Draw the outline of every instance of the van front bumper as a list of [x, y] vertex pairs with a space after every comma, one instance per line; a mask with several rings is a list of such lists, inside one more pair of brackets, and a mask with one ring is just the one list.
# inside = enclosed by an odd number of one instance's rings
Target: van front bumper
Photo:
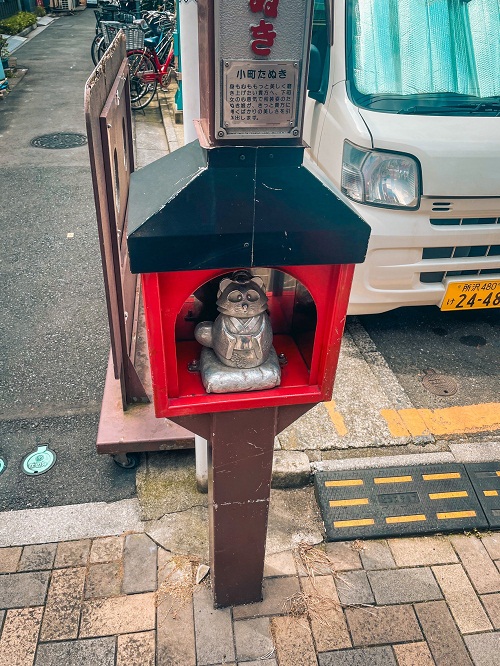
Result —
[[460, 199], [423, 197], [418, 211], [400, 211], [355, 204], [356, 211], [370, 224], [372, 230], [365, 262], [356, 266], [348, 313], [352, 315], [380, 313], [403, 306], [434, 305], [439, 306], [444, 295], [446, 282], [450, 278], [494, 275], [500, 278], [500, 198]]

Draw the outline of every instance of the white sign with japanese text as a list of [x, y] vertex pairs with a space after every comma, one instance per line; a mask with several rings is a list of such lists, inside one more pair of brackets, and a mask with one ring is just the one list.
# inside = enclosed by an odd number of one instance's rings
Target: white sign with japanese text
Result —
[[309, 47], [312, 0], [220, 0], [215, 3], [216, 93], [216, 134], [218, 139], [249, 138], [300, 138], [306, 82]]
[[298, 63], [281, 62], [225, 61], [224, 66], [224, 112], [225, 128], [240, 127], [257, 124], [272, 127], [290, 128], [295, 126], [297, 93]]

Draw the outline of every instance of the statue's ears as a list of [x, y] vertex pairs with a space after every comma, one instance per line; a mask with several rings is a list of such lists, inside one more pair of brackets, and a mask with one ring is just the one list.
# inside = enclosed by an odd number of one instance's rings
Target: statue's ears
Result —
[[226, 287], [232, 283], [232, 280], [229, 278], [225, 278], [220, 282], [219, 287], [218, 296], [220, 296], [222, 292], [226, 289]]
[[263, 289], [264, 289], [264, 282], [262, 278], [258, 276], [253, 276], [252, 278], [252, 282], [256, 283], [257, 285]]

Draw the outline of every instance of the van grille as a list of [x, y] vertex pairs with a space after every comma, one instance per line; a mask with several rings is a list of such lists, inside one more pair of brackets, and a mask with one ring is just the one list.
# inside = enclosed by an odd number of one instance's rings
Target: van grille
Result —
[[[430, 218], [430, 224], [437, 226], [454, 226], [487, 225], [500, 225], [500, 218], [496, 218], [491, 218]], [[433, 211], [441, 210], [444, 211], [448, 209], [442, 208], [443, 209], [433, 208]]]
[[[487, 246], [482, 246], [441, 247], [431, 248], [424, 248], [422, 254], [422, 259], [444, 259], [451, 260], [456, 259], [499, 256], [500, 258], [500, 245], [493, 245]], [[498, 267], [485, 269], [473, 270], [423, 272], [420, 273], [420, 281], [424, 283], [441, 283], [445, 277], [458, 276], [473, 276], [493, 274], [500, 272], [500, 260]]]
[[439, 212], [448, 212], [452, 210], [453, 206], [452, 202], [443, 202], [439, 201], [437, 202], [433, 202], [432, 207], [432, 211]]

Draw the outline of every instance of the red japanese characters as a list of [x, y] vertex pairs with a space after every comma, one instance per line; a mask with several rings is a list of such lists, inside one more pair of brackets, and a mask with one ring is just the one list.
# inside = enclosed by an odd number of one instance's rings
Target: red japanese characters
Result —
[[250, 27], [251, 32], [254, 39], [251, 44], [252, 51], [257, 55], [269, 55], [271, 52], [271, 48], [276, 37], [276, 32], [274, 32], [272, 24], [267, 22], [262, 18], [259, 25]]
[[[253, 25], [249, 27], [252, 34], [253, 40], [251, 44], [252, 51], [257, 55], [266, 56], [270, 54], [276, 35], [273, 24], [261, 19], [258, 25]], [[251, 11], [255, 13], [259, 12], [263, 12], [266, 17], [276, 18], [278, 14], [278, 10], [279, 0], [250, 0], [249, 4]]]
[[266, 17], [276, 18], [278, 13], [277, 8], [278, 10], [279, 0], [250, 0], [249, 4], [252, 11], [256, 13], [262, 11]]

